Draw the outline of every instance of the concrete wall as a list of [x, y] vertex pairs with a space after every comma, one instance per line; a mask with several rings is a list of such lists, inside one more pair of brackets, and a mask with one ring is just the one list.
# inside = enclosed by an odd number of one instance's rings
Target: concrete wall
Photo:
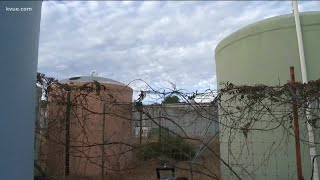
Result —
[[[297, 42], [294, 19], [293, 15], [284, 15], [255, 23], [237, 31], [224, 39], [216, 48], [215, 52], [216, 68], [218, 84], [219, 89], [223, 87], [220, 83], [225, 82], [231, 82], [237, 85], [253, 85], [257, 84], [276, 85], [282, 85], [289, 80], [289, 67], [294, 65], [296, 73], [296, 80], [301, 81], [301, 75]], [[281, 140], [281, 134], [286, 130], [281, 130], [277, 129], [276, 131], [262, 132], [256, 132], [251, 136], [249, 140], [252, 144], [252, 152], [247, 152], [248, 156], [243, 156], [233, 159], [242, 151], [240, 145], [245, 139], [241, 133], [235, 134], [234, 140], [232, 145], [228, 144], [229, 136], [220, 134], [221, 146], [221, 156], [245, 179], [296, 179], [295, 152], [294, 140], [292, 136], [278, 148], [276, 152], [272, 153], [268, 159], [258, 167], [259, 161], [260, 163], [267, 149], [271, 143], [279, 143]], [[320, 55], [319, 51], [320, 43], [320, 12], [310, 12], [308, 13], [301, 13], [301, 19], [303, 38], [304, 43], [308, 76], [309, 80], [314, 80], [319, 79], [320, 75]], [[311, 172], [311, 165], [308, 146], [302, 142], [303, 174], [305, 178], [310, 178]], [[225, 179], [232, 179], [236, 178], [232, 174], [226, 167], [222, 165], [222, 177]], [[301, 138], [307, 139], [305, 120], [300, 117], [300, 122]], [[227, 127], [220, 126], [221, 130], [228, 131]], [[233, 149], [234, 155], [229, 154], [229, 148]], [[316, 138], [319, 139], [319, 132], [316, 132]], [[250, 177], [246, 171], [252, 172]], [[239, 167], [245, 167], [245, 170]]]
[[[194, 137], [198, 137], [211, 136], [215, 134], [219, 129], [218, 124], [217, 107], [205, 103], [196, 105], [181, 103], [176, 104], [150, 105], [144, 105], [144, 111], [148, 112], [152, 117], [152, 119], [145, 115], [143, 115], [143, 127], [148, 131], [156, 130], [160, 127], [155, 123], [161, 124], [161, 126], [168, 128], [172, 131], [181, 135], [184, 135], [184, 131], [188, 136]], [[133, 125], [136, 136], [140, 135], [139, 134], [140, 120], [140, 113], [135, 110], [133, 113]]]

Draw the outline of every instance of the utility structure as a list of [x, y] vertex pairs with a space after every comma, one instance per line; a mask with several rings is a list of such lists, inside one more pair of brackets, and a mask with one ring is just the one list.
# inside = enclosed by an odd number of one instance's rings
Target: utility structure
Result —
[[[33, 179], [34, 169], [34, 146], [33, 148], [35, 127], [34, 128], [35, 110], [35, 87], [37, 68], [40, 27], [41, 11], [42, 1], [0, 1], [1, 12], [0, 19], [0, 27], [1, 31], [0, 38], [0, 51], [2, 64], [0, 67], [0, 73], [1, 77], [8, 77], [1, 80], [4, 87], [1, 91], [1, 104], [0, 139], [3, 144], [0, 149], [1, 158], [0, 169], [1, 179], [11, 180], [22, 179]], [[32, 9], [32, 11], [21, 12], [6, 10], [8, 8], [14, 9], [25, 8]], [[19, 170], [18, 174], [15, 170]]]
[[52, 85], [48, 98], [47, 118], [49, 139], [47, 148], [48, 160], [47, 168], [48, 170], [48, 175], [61, 177], [66, 176], [79, 178], [83, 177], [102, 178], [107, 179], [128, 167], [132, 157], [130, 142], [132, 142], [132, 94], [133, 90], [129, 87], [116, 81], [106, 78], [91, 75], [68, 78]]
[[[318, 70], [320, 66], [320, 55], [318, 49], [320, 42], [318, 39], [320, 32], [320, 12], [304, 12], [299, 14], [299, 19], [300, 25], [296, 23], [297, 17], [293, 14], [283, 15], [263, 20], [247, 26], [233, 33], [221, 41], [215, 49], [215, 55], [218, 89], [223, 88], [222, 82], [230, 82], [236, 85], [251, 85], [262, 84], [270, 86], [274, 86], [286, 84], [288, 80], [288, 68], [294, 65], [296, 72], [296, 81], [306, 83], [305, 74], [309, 75], [307, 80], [316, 80], [320, 78], [320, 71]], [[268, 157], [268, 161], [264, 162], [258, 169], [255, 166], [262, 157], [267, 144], [272, 142], [279, 143], [280, 139], [274, 139], [271, 137], [279, 137], [284, 132], [278, 131], [274, 131], [262, 132], [254, 131], [254, 139], [251, 140], [253, 152], [247, 159], [242, 159], [238, 162], [234, 161], [228, 153], [228, 149], [232, 149], [235, 157], [241, 150], [239, 149], [241, 140], [238, 136], [229, 147], [227, 136], [220, 136], [220, 146], [221, 158], [229, 160], [229, 164], [237, 164], [241, 163], [243, 167], [247, 167], [246, 171], [236, 170], [239, 175], [243, 178], [265, 179], [292, 179], [296, 177], [295, 149], [294, 137], [291, 138], [287, 145], [281, 146], [272, 154]], [[307, 126], [300, 124], [300, 133], [301, 138], [310, 142], [311, 150], [309, 144], [301, 143], [301, 155], [302, 171], [305, 178], [311, 177], [311, 171], [314, 166], [314, 179], [316, 179], [318, 169], [315, 158], [314, 164], [309, 156], [314, 157], [314, 153], [320, 153], [316, 148], [318, 145], [311, 143], [319, 140], [317, 136], [312, 142], [312, 132], [308, 122]], [[221, 172], [223, 179], [231, 179], [235, 178], [224, 165], [221, 165], [222, 172]], [[305, 62], [300, 61], [302, 47], [300, 42], [303, 35], [303, 41]], [[306, 122], [308, 120], [303, 116], [299, 116], [300, 123]], [[252, 178], [247, 172], [253, 171]], [[265, 122], [268, 122], [268, 118], [264, 118]], [[312, 130], [318, 133], [317, 129]], [[249, 166], [250, 163], [254, 164]]]
[[142, 144], [142, 139], [143, 129], [142, 125], [143, 113], [143, 105], [141, 101], [139, 101], [135, 103], [136, 108], [139, 113], [139, 118], [140, 116], [139, 121], [139, 146], [143, 145]]
[[143, 106], [142, 101], [146, 96], [145, 92], [143, 91], [141, 91], [139, 95], [139, 97], [137, 101], [136, 103], [135, 101], [136, 108], [139, 113], [140, 118], [139, 119], [140, 126], [138, 127], [140, 127], [139, 132], [139, 144], [141, 147], [142, 143], [143, 127], [143, 122], [142, 124], [143, 118]]

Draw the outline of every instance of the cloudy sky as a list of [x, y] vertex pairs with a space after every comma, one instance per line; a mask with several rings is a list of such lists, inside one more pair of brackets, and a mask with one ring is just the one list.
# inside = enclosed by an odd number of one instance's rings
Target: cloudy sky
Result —
[[[107, 77], [126, 84], [135, 79], [142, 79], [155, 87], [170, 86], [167, 81], [175, 83], [178, 88], [193, 90], [198, 89], [216, 88], [214, 50], [217, 44], [226, 36], [244, 26], [266, 18], [278, 15], [291, 13], [291, 1], [255, 1], [242, 1], [238, 2], [226, 1], [209, 1], [205, 2], [187, 1], [183, 2], [173, 1], [166, 2], [154, 1], [145, 2], [141, 1], [132, 2], [106, 1], [73, 1], [67, 2], [45, 1], [42, 8], [41, 28], [38, 71], [57, 78], [61, 79], [79, 75], [89, 75], [91, 70], [96, 70], [99, 76]], [[299, 3], [300, 11], [307, 11], [320, 10], [320, 1], [306, 1]], [[133, 85], [137, 90], [144, 85], [137, 83]]]

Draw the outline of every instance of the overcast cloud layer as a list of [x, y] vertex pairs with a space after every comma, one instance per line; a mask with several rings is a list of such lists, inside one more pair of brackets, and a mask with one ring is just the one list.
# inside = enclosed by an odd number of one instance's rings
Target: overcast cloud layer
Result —
[[[99, 75], [119, 81], [126, 84], [135, 79], [141, 78], [148, 82], [154, 87], [168, 86], [167, 80], [175, 83], [177, 87], [191, 90], [208, 88], [215, 89], [216, 85], [214, 54], [215, 47], [224, 37], [246, 25], [273, 16], [291, 13], [291, 1], [251, 2], [243, 1], [239, 2], [221, 1], [199, 2], [190, 1], [182, 2], [173, 1], [165, 2], [155, 1], [149, 2], [135, 1], [137, 2], [81, 1], [61, 2], [45, 1], [42, 8], [41, 31], [39, 53], [39, 71], [59, 79], [67, 78], [78, 75], [89, 75], [91, 70], [96, 70]], [[320, 10], [320, 1], [299, 2], [300, 11]], [[141, 88], [138, 83], [134, 88]]]

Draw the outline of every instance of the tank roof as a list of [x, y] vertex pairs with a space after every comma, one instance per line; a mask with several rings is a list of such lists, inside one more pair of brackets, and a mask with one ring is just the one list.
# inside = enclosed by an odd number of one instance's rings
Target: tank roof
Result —
[[[233, 43], [238, 41], [244, 38], [260, 34], [265, 32], [288, 28], [293, 28], [295, 27], [295, 23], [293, 14], [284, 14], [286, 15], [282, 15], [269, 18], [256, 22], [246, 26], [224, 38], [216, 47], [215, 52], [215, 54], [219, 53], [222, 49], [228, 46]], [[301, 24], [303, 26], [318, 24], [319, 24], [320, 12], [318, 11], [312, 11], [308, 12], [300, 12]]]
[[60, 83], [75, 82], [89, 82], [96, 81], [100, 83], [111, 84], [115, 84], [123, 86], [128, 86], [124, 84], [114, 80], [107, 78], [96, 76], [75, 76], [77, 77], [73, 77], [66, 79], [61, 80]]

